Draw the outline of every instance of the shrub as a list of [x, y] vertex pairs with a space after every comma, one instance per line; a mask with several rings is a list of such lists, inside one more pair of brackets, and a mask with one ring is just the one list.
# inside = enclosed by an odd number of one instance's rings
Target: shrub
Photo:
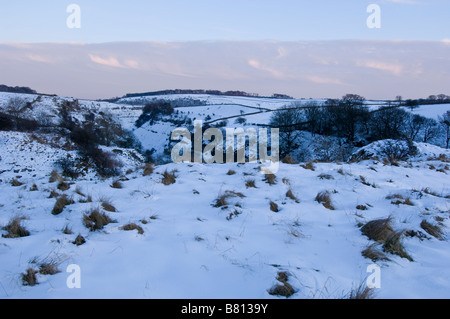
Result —
[[101, 230], [105, 226], [110, 223], [114, 223], [115, 221], [113, 220], [108, 216], [104, 213], [100, 213], [98, 209], [94, 209], [89, 212], [89, 216], [88, 214], [84, 214], [83, 217], [83, 222], [86, 227], [91, 231]]
[[8, 233], [6, 235], [2, 235], [2, 237], [7, 238], [14, 238], [25, 237], [30, 235], [30, 232], [24, 228], [21, 224], [21, 221], [26, 218], [22, 217], [15, 217], [5, 226], [2, 229], [7, 231]]

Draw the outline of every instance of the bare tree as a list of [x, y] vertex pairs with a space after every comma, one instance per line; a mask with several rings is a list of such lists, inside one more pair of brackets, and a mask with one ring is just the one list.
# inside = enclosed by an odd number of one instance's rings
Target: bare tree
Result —
[[450, 136], [450, 111], [447, 111], [447, 112], [442, 115], [444, 116], [439, 116], [439, 122], [442, 126], [444, 128], [445, 134], [445, 144], [447, 149], [449, 148]]

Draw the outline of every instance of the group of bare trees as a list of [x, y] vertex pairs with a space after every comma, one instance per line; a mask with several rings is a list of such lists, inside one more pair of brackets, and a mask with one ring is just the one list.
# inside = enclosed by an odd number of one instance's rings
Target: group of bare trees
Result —
[[409, 112], [398, 106], [385, 106], [372, 111], [367, 107], [364, 97], [353, 94], [349, 94], [338, 100], [328, 100], [324, 103], [312, 102], [308, 104], [285, 108], [275, 112], [271, 118], [270, 126], [280, 128], [280, 151], [282, 155], [287, 155], [295, 151], [299, 144], [298, 138], [300, 131], [307, 131], [314, 135], [337, 137], [346, 144], [354, 146], [362, 146], [377, 140], [392, 139], [421, 142], [432, 142], [449, 148], [450, 120], [450, 112], [445, 113], [438, 121]]

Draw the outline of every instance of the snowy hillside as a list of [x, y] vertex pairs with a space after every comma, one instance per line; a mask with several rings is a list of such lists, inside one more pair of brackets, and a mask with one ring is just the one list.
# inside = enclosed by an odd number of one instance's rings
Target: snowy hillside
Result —
[[[390, 141], [378, 141], [355, 151], [353, 159], [346, 162], [281, 163], [275, 176], [262, 175], [258, 164], [145, 164], [143, 156], [137, 150], [116, 145], [98, 146], [107, 154], [113, 154], [120, 163], [120, 173], [114, 176], [99, 176], [91, 163], [83, 162], [74, 142], [59, 129], [50, 131], [21, 132], [10, 130], [0, 132], [0, 298], [248, 298], [252, 299], [287, 298], [348, 298], [365, 285], [375, 263], [380, 269], [380, 287], [372, 290], [373, 298], [450, 298], [450, 244], [447, 237], [450, 224], [450, 151], [431, 144], [414, 143], [418, 153], [404, 160], [388, 159], [384, 150]], [[145, 149], [155, 148], [159, 151], [167, 145], [167, 138], [176, 125], [169, 121], [158, 121], [138, 128], [134, 125], [144, 106], [121, 100], [117, 103], [80, 100], [74, 105], [73, 122], [79, 124], [91, 116], [101, 122], [109, 116], [135, 135]], [[244, 116], [248, 126], [268, 123], [272, 111], [284, 106], [293, 100], [203, 96], [186, 97], [204, 101], [201, 105], [175, 108], [177, 118], [221, 120], [231, 116], [227, 123], [234, 128], [236, 116]], [[21, 111], [21, 116], [46, 122], [46, 128], [61, 122], [61, 103], [69, 98], [1, 93], [0, 108], [5, 109], [10, 98], [16, 96], [33, 103], [30, 108]], [[54, 163], [66, 158], [80, 167], [76, 177], [64, 176], [62, 168]], [[71, 264], [79, 267], [79, 288], [70, 288]], [[166, 100], [181, 98], [169, 95]]]

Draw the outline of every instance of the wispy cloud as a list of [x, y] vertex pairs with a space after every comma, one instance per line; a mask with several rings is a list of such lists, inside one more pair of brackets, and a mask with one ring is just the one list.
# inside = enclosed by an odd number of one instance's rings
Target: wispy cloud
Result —
[[370, 68], [373, 69], [381, 71], [385, 71], [391, 73], [396, 76], [400, 76], [401, 75], [403, 70], [403, 66], [399, 64], [380, 61], [370, 60], [366, 60], [364, 61], [357, 61], [356, 65], [360, 67]]

